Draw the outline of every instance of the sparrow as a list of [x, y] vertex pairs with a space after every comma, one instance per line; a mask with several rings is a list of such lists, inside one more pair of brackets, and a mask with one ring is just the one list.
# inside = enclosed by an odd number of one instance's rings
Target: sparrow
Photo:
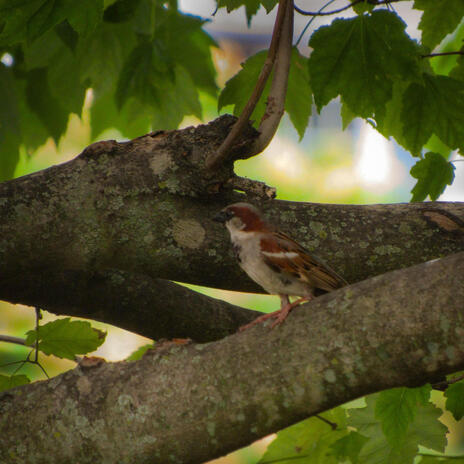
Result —
[[[258, 209], [249, 203], [234, 203], [221, 210], [213, 219], [224, 224], [229, 231], [234, 253], [242, 269], [247, 273], [249, 277], [262, 287], [267, 293], [280, 295], [281, 305], [279, 310], [262, 316], [239, 329], [242, 330], [271, 318], [275, 320], [271, 328], [282, 323], [293, 308], [304, 301], [308, 301], [321, 294], [326, 293], [344, 286], [348, 284], [343, 278], [320, 260], [287, 235], [265, 221]], [[291, 303], [289, 296], [303, 297]]]

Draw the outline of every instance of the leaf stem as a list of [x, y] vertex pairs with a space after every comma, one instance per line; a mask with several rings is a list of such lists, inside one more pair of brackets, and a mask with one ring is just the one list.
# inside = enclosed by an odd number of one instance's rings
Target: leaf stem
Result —
[[423, 58], [430, 58], [442, 56], [455, 55], [464, 55], [464, 51], [459, 51], [441, 52], [440, 52], [422, 55], [420, 56]]
[[260, 463], [258, 464], [272, 464], [285, 461], [292, 460], [294, 460], [306, 458], [310, 455], [304, 454], [306, 455], [297, 456], [293, 456], [282, 458], [265, 461], [260, 461]]
[[[313, 16], [308, 22], [303, 29], [298, 38], [295, 44], [295, 46], [298, 46], [304, 35], [309, 27], [316, 17], [317, 16]], [[329, 0], [328, 2], [321, 7], [318, 11], [318, 13], [320, 13], [327, 7], [336, 1], [337, 0]]]
[[451, 455], [439, 454], [421, 453], [417, 453], [418, 456], [422, 456], [432, 458], [437, 458], [437, 459], [441, 458], [450, 459], [463, 459], [464, 457], [464, 455]]
[[[350, 4], [335, 10], [333, 10], [326, 12], [319, 11], [315, 12], [306, 11], [300, 8], [295, 5], [294, 7], [296, 11], [302, 15], [311, 16], [326, 16], [336, 14], [344, 11], [349, 9], [355, 5], [359, 3], [364, 2], [364, 0], [353, 0]], [[388, 5], [393, 2], [404, 1], [406, 0], [382, 0], [374, 1], [376, 0], [371, 0], [367, 2], [374, 5], [379, 5], [386, 4]]]
[[333, 429], [331, 430], [336, 430], [338, 426], [337, 423], [331, 421], [318, 414], [315, 414], [314, 417], [315, 417], [327, 424]]

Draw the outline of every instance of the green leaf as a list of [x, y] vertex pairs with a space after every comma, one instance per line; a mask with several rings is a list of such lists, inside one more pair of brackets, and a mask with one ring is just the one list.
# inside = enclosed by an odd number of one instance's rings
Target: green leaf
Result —
[[431, 455], [427, 456], [422, 455], [422, 458], [419, 464], [464, 464], [464, 456], [460, 458], [455, 457], [451, 457], [447, 458], [446, 456], [444, 457], [435, 456]]
[[6, 180], [13, 177], [14, 171], [19, 159], [19, 149], [21, 141], [21, 137], [18, 102], [18, 93], [11, 69], [0, 63], [0, 159], [0, 181]]
[[[295, 47], [292, 51], [291, 65], [289, 74], [287, 95], [285, 105], [285, 109], [288, 113], [293, 124], [302, 139], [308, 124], [312, 105], [311, 91], [307, 69], [307, 59], [300, 54]], [[225, 87], [219, 97], [218, 104], [218, 110], [230, 104], [234, 105], [233, 113], [237, 116], [242, 112], [252, 93], [268, 52], [264, 50], [248, 58], [242, 65], [242, 69], [226, 83]], [[250, 118], [258, 126], [265, 111], [266, 102], [273, 76], [271, 74], [260, 99]]]
[[0, 375], [0, 392], [3, 391], [8, 390], [12, 388], [30, 383], [30, 379], [25, 375], [11, 375], [13, 376]]
[[[225, 86], [218, 99], [218, 109], [220, 110], [225, 106], [230, 105], [234, 105], [233, 115], [239, 116], [248, 101], [253, 91], [258, 77], [267, 56], [267, 51], [263, 50], [248, 58], [245, 62], [241, 64], [242, 68], [237, 74], [227, 81]], [[269, 91], [271, 76], [266, 84], [263, 94], [250, 118], [253, 121], [258, 125], [265, 110], [265, 101]]]
[[[424, 62], [429, 64], [435, 74], [447, 75], [459, 79], [459, 77], [453, 76], [450, 73], [453, 68], [462, 57], [462, 55], [454, 54], [446, 55], [436, 56], [432, 58], [427, 58]], [[438, 51], [441, 53], [451, 52], [455, 52], [463, 49], [464, 37], [464, 21], [462, 21], [458, 27], [452, 34], [447, 36], [441, 43]], [[424, 54], [430, 53], [430, 49], [426, 49]]]
[[154, 348], [154, 343], [150, 343], [152, 344], [147, 344], [140, 347], [129, 355], [126, 359], [126, 361], [136, 361], [141, 359], [146, 352], [150, 349]]
[[352, 464], [356, 464], [358, 461], [358, 457], [360, 452], [362, 448], [366, 443], [369, 439], [357, 432], [351, 431], [349, 434], [341, 438], [334, 442], [331, 446], [332, 452], [339, 462], [343, 462], [347, 460], [348, 457]]
[[161, 80], [168, 80], [172, 79], [172, 72], [167, 65], [164, 58], [161, 53], [160, 49], [150, 42], [143, 42], [132, 51], [125, 63], [122, 70], [118, 81], [116, 93], [116, 103], [120, 109], [130, 97], [135, 97], [146, 104], [155, 106], [160, 96], [158, 92], [157, 83]]
[[195, 85], [188, 72], [181, 65], [176, 65], [174, 71], [174, 80], [172, 81], [166, 79], [158, 82], [158, 88], [160, 97], [157, 102], [157, 109], [154, 110], [152, 121], [152, 130], [163, 129], [175, 129], [182, 122], [184, 115], [193, 115], [200, 119], [202, 118], [202, 110], [197, 90]]
[[363, 0], [363, 1], [352, 6], [353, 10], [357, 13], [355, 14], [361, 15], [365, 13], [370, 13], [373, 9], [375, 5], [371, 4], [367, 0]]
[[173, 129], [177, 127], [185, 115], [192, 114], [201, 119], [201, 107], [196, 87], [190, 75], [183, 66], [171, 64], [169, 56], [165, 54], [160, 43], [155, 40], [154, 45], [150, 42], [144, 42], [135, 48], [124, 65], [120, 77], [116, 93], [116, 103], [120, 109], [129, 98], [134, 98], [145, 105], [152, 107], [153, 119], [153, 128]]
[[341, 100], [341, 106], [340, 113], [342, 120], [342, 127], [344, 131], [352, 121], [357, 117], [349, 108], [344, 102], [342, 98]]
[[337, 423], [338, 429], [334, 430], [327, 424], [315, 417], [306, 420], [278, 432], [276, 439], [272, 442], [258, 464], [270, 462], [279, 462], [279, 464], [293, 464], [296, 462], [308, 463], [335, 464], [338, 462], [336, 458], [332, 453], [331, 445], [340, 438], [347, 434], [345, 426], [345, 411], [341, 407], [322, 414], [322, 416], [331, 421]]
[[217, 46], [213, 39], [202, 29], [205, 21], [199, 18], [189, 15], [182, 14], [161, 8], [156, 13], [156, 25], [155, 38], [163, 45], [166, 55], [174, 58], [176, 63], [180, 64], [188, 71], [197, 87], [202, 90], [215, 97], [217, 93], [217, 86], [215, 82], [216, 71], [211, 56], [211, 48]]
[[129, 25], [125, 23], [120, 24], [106, 23], [104, 22], [97, 28], [93, 34], [83, 39], [81, 38], [77, 47], [76, 55], [81, 69], [80, 73], [81, 81], [88, 83], [89, 87], [93, 88], [95, 92], [104, 93], [116, 87], [116, 82], [125, 61], [136, 44], [136, 36]]
[[[243, 6], [245, 7], [248, 25], [250, 25], [251, 20], [252, 16], [256, 14], [261, 4], [261, 0], [218, 0], [217, 2], [218, 8], [226, 7], [228, 13]], [[267, 5], [269, 8], [272, 2], [268, 1]]]
[[444, 394], [447, 399], [446, 402], [446, 409], [452, 413], [455, 420], [458, 421], [464, 416], [464, 382], [458, 382], [453, 384], [449, 385]]
[[358, 464], [412, 464], [418, 449], [417, 441], [406, 437], [402, 440], [398, 447], [392, 448], [386, 439], [382, 431], [381, 424], [375, 417], [375, 406], [378, 395], [371, 395], [366, 398], [366, 408], [350, 409], [349, 414], [348, 425], [356, 428], [358, 432], [369, 439], [361, 449], [358, 458]]
[[451, 149], [439, 139], [436, 135], [432, 135], [430, 139], [428, 141], [424, 148], [428, 151], [438, 153], [445, 159], [448, 159], [451, 153]]
[[437, 451], [444, 452], [447, 442], [446, 434], [448, 433], [448, 428], [438, 419], [443, 415], [443, 411], [431, 403], [430, 402], [418, 408], [415, 419], [411, 425], [408, 433], [416, 439], [419, 444], [433, 450]]
[[[459, 80], [464, 81], [464, 56], [460, 55], [457, 60], [456, 65], [450, 72], [449, 77]], [[464, 49], [460, 51], [464, 51]]]
[[386, 390], [380, 393], [377, 400], [375, 410], [375, 417], [381, 422], [383, 431], [390, 445], [393, 447], [403, 439], [409, 426], [414, 419], [417, 410], [420, 404], [426, 403], [429, 399], [431, 388], [430, 386], [416, 388], [407, 388], [405, 387]]
[[27, 37], [29, 41], [32, 41], [40, 36], [65, 19], [70, 5], [70, 0], [45, 0], [35, 12], [28, 18], [27, 25]]
[[42, 122], [34, 111], [32, 111], [27, 101], [26, 90], [28, 84], [26, 79], [18, 79], [16, 82], [18, 89], [18, 102], [21, 133], [21, 142], [28, 154], [35, 151], [40, 146], [46, 142], [50, 135]]
[[101, 24], [103, 17], [103, 8], [104, 10], [103, 0], [81, 0], [78, 2], [73, 2], [67, 12], [67, 19], [70, 25], [78, 32], [80, 36], [87, 36], [94, 32], [97, 27]]
[[408, 149], [415, 155], [419, 154], [421, 149], [433, 132], [448, 146], [452, 149], [464, 150], [464, 132], [462, 128], [464, 124], [464, 82], [445, 76], [424, 74], [423, 84], [413, 83], [408, 87], [404, 94], [403, 107], [401, 114], [404, 130], [404, 137]]
[[[39, 350], [48, 355], [52, 354], [58, 357], [74, 360], [75, 356], [79, 354], [86, 354], [95, 350], [105, 341], [106, 333], [91, 327], [90, 323], [85, 321], [71, 321], [70, 318], [63, 318], [45, 324], [39, 327], [38, 334]], [[37, 339], [37, 332], [34, 330], [27, 331], [26, 344], [33, 346]]]
[[268, 13], [274, 9], [278, 2], [278, 0], [261, 0], [261, 4], [263, 5], [266, 10], [267, 14]]
[[440, 154], [432, 152], [428, 152], [423, 159], [419, 160], [410, 170], [411, 175], [418, 180], [411, 192], [413, 195], [411, 201], [423, 201], [429, 195], [432, 200], [436, 200], [444, 190], [447, 185], [451, 185], [454, 179], [454, 165], [446, 160]]
[[62, 106], [60, 101], [53, 96], [50, 89], [47, 77], [47, 71], [45, 67], [28, 72], [27, 77], [26, 95], [28, 105], [36, 115], [54, 139], [57, 144], [59, 139], [66, 129], [68, 118], [68, 113]]
[[288, 80], [288, 86], [285, 104], [285, 108], [291, 120], [299, 135], [301, 141], [308, 125], [312, 107], [312, 94], [309, 82], [309, 75], [307, 63], [308, 59], [301, 55], [295, 46], [292, 51], [291, 64]]
[[73, 29], [67, 20], [64, 20], [54, 28], [54, 30], [58, 36], [67, 47], [73, 52], [74, 52], [78, 43], [79, 38], [79, 34]]
[[404, 136], [404, 124], [402, 118], [399, 117], [403, 108], [404, 94], [408, 84], [404, 81], [396, 81], [393, 85], [393, 93], [392, 98], [385, 106], [385, 110], [377, 113], [375, 117], [376, 125], [376, 129], [387, 138], [393, 136], [397, 142], [407, 149], [407, 143]]
[[331, 25], [319, 28], [312, 36], [309, 44], [313, 49], [309, 62], [309, 71], [316, 104], [319, 110], [331, 100], [340, 95], [353, 113], [362, 117], [369, 117], [383, 109], [392, 96], [392, 84], [397, 79], [415, 80], [419, 78], [419, 56], [417, 46], [405, 32], [405, 23], [395, 14], [381, 9], [369, 15], [364, 15], [349, 19], [336, 19]]
[[80, 67], [72, 51], [67, 47], [64, 44], [53, 58], [48, 66], [47, 78], [50, 92], [61, 105], [68, 114], [72, 112], [80, 116], [84, 102], [87, 86], [81, 82]]
[[423, 10], [423, 14], [418, 28], [422, 31], [422, 43], [427, 46], [432, 50], [444, 39], [446, 35], [454, 31], [459, 24], [464, 15], [464, 2], [461, 0], [415, 0], [414, 5], [414, 9]]
[[146, 106], [134, 99], [129, 100], [119, 112], [117, 109], [114, 96], [114, 92], [110, 92], [105, 93], [95, 92], [90, 110], [91, 128], [91, 137], [93, 141], [105, 130], [111, 128], [115, 128], [124, 136], [131, 139], [145, 134], [149, 131], [153, 109]]
[[48, 0], [0, 0], [0, 27], [0, 32], [0, 46], [5, 45], [12, 45], [25, 39], [27, 35], [28, 23], [31, 18]]
[[104, 14], [104, 21], [115, 23], [126, 22], [131, 20], [135, 15], [138, 6], [141, 0], [120, 0], [115, 2], [114, 2], [105, 9]]
[[[416, 411], [414, 420], [410, 424], [402, 440], [392, 447], [387, 440], [382, 430], [382, 425], [375, 415], [377, 401], [379, 394], [366, 396], [366, 408], [350, 409], [349, 414], [348, 425], [357, 429], [357, 431], [369, 439], [361, 449], [358, 460], [358, 464], [412, 464], [417, 453], [419, 444], [432, 449], [442, 451], [446, 442], [447, 429], [438, 419], [443, 412], [430, 403], [420, 403]], [[420, 394], [418, 398], [422, 401], [426, 397]]]
[[[132, 27], [136, 33], [152, 38], [155, 31], [162, 22], [157, 20], [157, 16], [162, 12], [168, 10], [160, 7], [159, 2], [151, 0], [143, 0], [138, 3], [133, 19], [131, 21]], [[173, 11], [170, 8], [169, 12]]]

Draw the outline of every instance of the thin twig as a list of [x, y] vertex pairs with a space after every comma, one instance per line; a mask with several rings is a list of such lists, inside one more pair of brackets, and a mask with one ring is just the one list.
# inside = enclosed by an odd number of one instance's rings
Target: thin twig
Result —
[[35, 307], [36, 321], [36, 329], [35, 327], [36, 332], [35, 351], [35, 360], [34, 358], [35, 363], [38, 363], [39, 343], [39, 322], [42, 317], [39, 307]]
[[22, 345], [26, 346], [25, 339], [18, 337], [6, 335], [0, 335], [0, 341]]
[[460, 50], [462, 51], [441, 52], [433, 53], [429, 54], [421, 55], [422, 58], [427, 58], [443, 56], [454, 55], [464, 55], [464, 51]]
[[338, 426], [336, 423], [329, 420], [318, 414], [315, 414], [314, 417], [315, 417], [329, 425], [332, 429], [332, 430], [336, 430]]
[[449, 380], [444, 380], [444, 381], [433, 384], [432, 387], [433, 389], [441, 391], [445, 391], [448, 387], [450, 385], [458, 382], [462, 380], [464, 380], [464, 374]]
[[[39, 327], [39, 321], [42, 317], [41, 311], [39, 307], [35, 307], [36, 321], [35, 327], [36, 333], [36, 339], [34, 344], [34, 348], [30, 351], [24, 360], [11, 362], [4, 364], [0, 365], [0, 369], [1, 368], [12, 365], [19, 364], [19, 366], [13, 371], [12, 376], [16, 374], [26, 363], [37, 365], [42, 371], [48, 379], [50, 378], [48, 374], [44, 368], [38, 360], [38, 354], [39, 350], [38, 341], [39, 337], [38, 333]], [[21, 338], [12, 336], [4, 335], [0, 335], [0, 341], [8, 342], [26, 346], [26, 340]], [[34, 353], [34, 358], [32, 361], [30, 358], [32, 353]]]
[[285, 17], [286, 7], [290, 0], [280, 0], [270, 46], [267, 57], [260, 74], [253, 92], [243, 110], [240, 116], [234, 125], [226, 138], [216, 152], [211, 154], [206, 161], [206, 167], [212, 169], [216, 167], [228, 157], [232, 146], [240, 134], [248, 123], [249, 119], [261, 96], [268, 78], [273, 68], [281, 35], [283, 23]]
[[234, 176], [227, 181], [228, 187], [237, 190], [244, 192], [248, 195], [253, 196], [257, 196], [261, 198], [273, 199], [276, 195], [276, 188], [268, 186], [263, 182], [262, 182], [247, 178], [238, 176]]
[[[315, 12], [306, 11], [300, 8], [295, 5], [294, 7], [295, 11], [296, 11], [302, 15], [311, 16], [326, 16], [336, 14], [344, 11], [349, 9], [359, 3], [364, 2], [364, 0], [353, 0], [350, 4], [335, 10], [332, 10], [327, 12], [323, 12], [319, 11]], [[375, 1], [368, 2], [375, 6], [385, 4], [390, 5], [388, 4], [395, 2], [404, 1], [406, 0], [381, 0], [374, 2]]]
[[420, 452], [416, 455], [430, 457], [430, 458], [434, 458], [457, 459], [463, 459], [464, 457], [464, 455], [446, 455], [442, 454], [440, 455], [425, 453], [420, 453]]
[[[302, 39], [305, 33], [313, 21], [315, 20], [316, 16], [313, 16], [308, 22], [303, 29], [298, 38], [295, 44], [295, 47], [297, 47]], [[321, 7], [318, 11], [318, 13], [320, 13], [326, 8], [336, 1], [337, 0], [329, 0], [328, 2]]]
[[266, 104], [266, 110], [261, 120], [259, 128], [260, 136], [255, 140], [248, 156], [252, 156], [262, 152], [268, 145], [276, 132], [285, 109], [285, 103], [292, 52], [293, 28], [293, 0], [290, 0], [287, 4], [286, 12], [282, 28], [282, 33], [277, 52], [276, 57], [272, 82]]
[[282, 458], [274, 459], [266, 461], [260, 461], [260, 464], [273, 464], [285, 461], [302, 459], [305, 458], [309, 457], [309, 455], [307, 454], [303, 454], [299, 456], [291, 456]]

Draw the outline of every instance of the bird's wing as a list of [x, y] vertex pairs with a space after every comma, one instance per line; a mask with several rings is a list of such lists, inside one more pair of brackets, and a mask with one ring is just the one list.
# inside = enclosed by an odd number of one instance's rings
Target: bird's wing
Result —
[[315, 287], [326, 291], [330, 291], [342, 287], [348, 283], [328, 266], [315, 256], [311, 254], [295, 241], [282, 232], [275, 232], [271, 235], [267, 235], [261, 239], [261, 252], [265, 261], [271, 268], [297, 277]]

